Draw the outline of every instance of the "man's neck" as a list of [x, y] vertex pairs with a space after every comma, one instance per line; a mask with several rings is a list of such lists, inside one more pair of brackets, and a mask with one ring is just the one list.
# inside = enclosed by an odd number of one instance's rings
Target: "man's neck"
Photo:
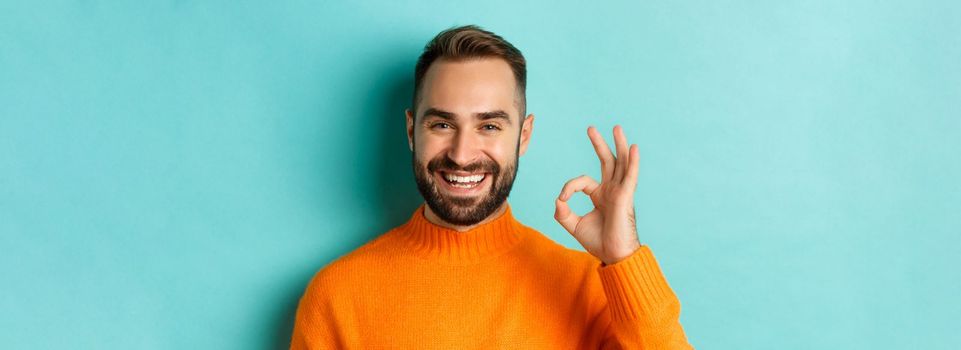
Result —
[[485, 224], [499, 217], [506, 210], [507, 202], [506, 199], [492, 214], [477, 224], [466, 226], [451, 224], [442, 219], [434, 213], [428, 205], [424, 205], [425, 208], [424, 215], [428, 221], [439, 226], [455, 230], [459, 232], [465, 232], [471, 229]]

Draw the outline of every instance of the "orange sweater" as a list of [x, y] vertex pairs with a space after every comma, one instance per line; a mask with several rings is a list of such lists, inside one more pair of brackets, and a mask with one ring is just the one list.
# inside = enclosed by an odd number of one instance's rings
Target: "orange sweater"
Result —
[[389, 231], [323, 268], [314, 276], [299, 303], [290, 349], [691, 349], [679, 322], [680, 304], [665, 280], [649, 248], [644, 245], [627, 259], [608, 266], [587, 253], [566, 248], [519, 222], [512, 216], [510, 207], [496, 219], [465, 232], [459, 232], [433, 224], [423, 216], [423, 203], [406, 223]]

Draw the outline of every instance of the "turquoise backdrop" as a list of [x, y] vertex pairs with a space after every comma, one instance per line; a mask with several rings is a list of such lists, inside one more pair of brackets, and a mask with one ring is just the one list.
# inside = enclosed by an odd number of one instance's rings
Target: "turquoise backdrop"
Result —
[[[35, 1], [0, 0], [0, 349], [286, 349], [296, 304], [311, 275], [325, 264], [406, 220], [421, 200], [413, 181], [402, 119], [412, 88], [412, 68], [420, 49], [438, 30], [473, 22], [503, 35], [523, 50], [529, 61], [529, 110], [538, 117], [510, 199], [518, 219], [569, 247], [582, 249], [553, 219], [553, 200], [564, 182], [581, 174], [599, 175], [599, 165], [585, 132], [596, 124], [610, 141], [610, 128], [620, 123], [643, 154], [636, 202], [641, 241], [652, 247], [683, 306], [681, 321], [692, 343], [700, 349], [958, 349], [961, 345], [961, 82], [961, 3], [954, 1], [890, 1], [463, 2]], [[575, 208], [583, 212], [590, 202], [578, 196]]]

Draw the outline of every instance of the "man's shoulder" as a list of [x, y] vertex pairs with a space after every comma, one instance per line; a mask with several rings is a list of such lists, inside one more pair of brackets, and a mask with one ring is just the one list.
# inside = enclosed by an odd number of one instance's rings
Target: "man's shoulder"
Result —
[[338, 286], [348, 284], [353, 280], [361, 281], [365, 279], [365, 274], [376, 271], [376, 267], [386, 262], [392, 250], [388, 242], [397, 228], [394, 228], [371, 239], [360, 246], [332, 260], [317, 271], [310, 282], [309, 288], [329, 289]]

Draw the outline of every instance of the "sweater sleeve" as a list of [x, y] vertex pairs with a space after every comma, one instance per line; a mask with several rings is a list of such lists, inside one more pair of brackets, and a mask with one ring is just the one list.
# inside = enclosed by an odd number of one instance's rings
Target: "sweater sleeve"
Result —
[[647, 350], [662, 349], [693, 349], [686, 338], [683, 328], [679, 321], [680, 311], [680, 303], [666, 281], [649, 247], [643, 244], [639, 249], [627, 258], [611, 265], [600, 264], [597, 268], [608, 303], [608, 309], [611, 320], [610, 330], [614, 337], [604, 344], [603, 349], [643, 349]]

